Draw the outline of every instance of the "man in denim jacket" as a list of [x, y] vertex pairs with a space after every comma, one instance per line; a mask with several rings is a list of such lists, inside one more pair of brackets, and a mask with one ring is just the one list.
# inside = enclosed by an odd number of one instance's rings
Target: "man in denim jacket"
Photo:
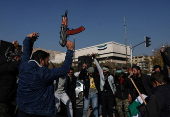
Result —
[[71, 66], [73, 53], [74, 43], [70, 41], [67, 41], [66, 48], [67, 46], [67, 51], [64, 63], [63, 63], [62, 67], [55, 68], [51, 69], [47, 68], [49, 64], [48, 62], [49, 60], [49, 53], [39, 50], [33, 53], [31, 60], [30, 59], [30, 55], [31, 57], [33, 43], [35, 42], [38, 36], [38, 33], [33, 32], [35, 33], [28, 34], [23, 43], [23, 54], [21, 64], [19, 68], [19, 79], [18, 83], [17, 100], [18, 108], [19, 112], [18, 113], [18, 117], [45, 117], [54, 116], [55, 114], [54, 90], [53, 81], [56, 80], [63, 75], [65, 75], [69, 70]]

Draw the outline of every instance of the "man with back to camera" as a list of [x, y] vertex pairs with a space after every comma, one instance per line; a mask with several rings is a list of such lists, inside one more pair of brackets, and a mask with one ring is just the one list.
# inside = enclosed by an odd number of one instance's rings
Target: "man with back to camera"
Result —
[[11, 117], [15, 116], [14, 113], [16, 107], [15, 102], [17, 87], [17, 82], [16, 84], [17, 79], [17, 75], [19, 74], [18, 66], [20, 65], [21, 61], [22, 52], [21, 51], [17, 49], [18, 45], [18, 43], [16, 39], [9, 47], [6, 52], [5, 54], [1, 54], [0, 57], [0, 96], [0, 116], [5, 117]]
[[67, 49], [65, 60], [62, 66], [62, 67], [55, 68], [51, 69], [47, 68], [49, 64], [48, 62], [49, 60], [49, 53], [45, 52], [46, 51], [39, 50], [33, 53], [30, 61], [30, 58], [32, 50], [33, 44], [39, 36], [38, 37], [38, 33], [33, 32], [26, 37], [23, 43], [23, 54], [21, 64], [19, 68], [19, 75], [18, 88], [17, 95], [18, 113], [17, 117], [50, 117], [55, 115], [55, 111], [54, 90], [53, 81], [66, 74], [69, 70], [71, 66], [73, 53], [74, 43], [70, 41], [67, 41], [66, 45]]
[[170, 95], [169, 91], [170, 89], [170, 85], [168, 84], [167, 84], [165, 75], [161, 72], [156, 72], [152, 74], [151, 79], [153, 86], [154, 87], [151, 92], [149, 97], [148, 98], [147, 100], [146, 98], [147, 105], [143, 106], [141, 110], [142, 116], [151, 117], [170, 117], [170, 99], [169, 101]]

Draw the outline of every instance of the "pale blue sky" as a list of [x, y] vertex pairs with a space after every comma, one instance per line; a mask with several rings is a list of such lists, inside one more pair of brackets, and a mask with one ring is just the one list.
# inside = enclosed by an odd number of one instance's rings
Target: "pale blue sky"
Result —
[[[34, 32], [39, 32], [40, 36], [34, 46], [50, 50], [57, 51], [65, 52], [66, 48], [61, 47], [59, 44], [59, 34], [61, 23], [61, 17], [65, 12], [65, 10], [68, 10], [68, 28], [77, 28], [80, 26], [84, 26], [86, 30], [79, 34], [75, 35], [76, 41], [76, 49], [78, 49], [103, 43], [113, 41], [123, 44], [125, 44], [124, 22], [123, 18], [124, 16], [126, 20], [127, 30], [127, 44], [130, 45], [130, 44], [135, 45], [143, 41], [144, 41], [144, 36], [148, 36], [152, 38], [151, 46], [145, 49], [145, 43], [135, 48], [134, 54], [137, 55], [148, 54], [152, 54], [152, 50], [156, 47], [161, 47], [162, 42], [163, 44], [169, 43], [170, 35], [170, 0], [0, 0], [0, 40], [4, 40], [12, 42], [13, 40], [17, 40], [22, 45], [24, 39], [27, 34]], [[73, 42], [73, 35], [68, 38]]]

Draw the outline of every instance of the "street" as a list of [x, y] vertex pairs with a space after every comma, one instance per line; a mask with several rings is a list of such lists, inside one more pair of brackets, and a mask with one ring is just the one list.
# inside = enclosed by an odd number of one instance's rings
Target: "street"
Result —
[[[83, 113], [83, 100], [81, 100], [77, 99], [76, 101], [77, 107], [76, 105], [77, 108], [76, 113], [76, 117], [82, 117]], [[92, 111], [90, 107], [88, 111], [88, 116], [86, 117], [90, 117]], [[65, 116], [58, 115], [55, 117], [67, 117], [64, 115]], [[60, 109], [59, 110], [60, 112]], [[92, 116], [91, 115], [91, 117], [92, 117]]]
[[[76, 117], [82, 117], [83, 115], [83, 100], [81, 100], [77, 99], [76, 102], [77, 106], [76, 110], [77, 108], [76, 113]], [[87, 117], [93, 117], [93, 115], [92, 112], [91, 114], [92, 110], [90, 107], [88, 110], [88, 113]], [[67, 117], [65, 116], [57, 115], [56, 117]], [[113, 113], [113, 117], [116, 117], [114, 115]]]

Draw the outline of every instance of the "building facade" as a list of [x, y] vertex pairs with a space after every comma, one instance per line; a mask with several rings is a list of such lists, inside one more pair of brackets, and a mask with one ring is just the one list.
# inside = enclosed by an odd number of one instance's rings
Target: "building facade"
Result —
[[150, 72], [152, 71], [153, 67], [153, 65], [151, 63], [151, 56], [150, 55], [148, 56], [145, 55], [141, 56], [133, 56], [132, 61], [133, 64], [135, 64], [141, 68], [141, 70], [146, 70]]
[[[104, 62], [109, 61], [117, 63], [124, 63], [125, 65], [126, 61], [126, 46], [122, 44], [111, 41], [112, 42], [109, 42], [101, 44], [88, 47], [76, 50], [75, 51], [73, 59], [73, 63], [77, 64], [78, 62], [78, 57], [80, 56], [84, 56], [91, 55], [93, 53], [97, 53], [99, 55], [98, 58], [100, 62]], [[66, 53], [55, 54], [55, 59], [52, 60], [52, 62], [56, 63], [60, 63], [64, 61], [65, 59]], [[129, 60], [130, 56], [130, 48], [131, 47], [127, 46], [127, 57]]]

